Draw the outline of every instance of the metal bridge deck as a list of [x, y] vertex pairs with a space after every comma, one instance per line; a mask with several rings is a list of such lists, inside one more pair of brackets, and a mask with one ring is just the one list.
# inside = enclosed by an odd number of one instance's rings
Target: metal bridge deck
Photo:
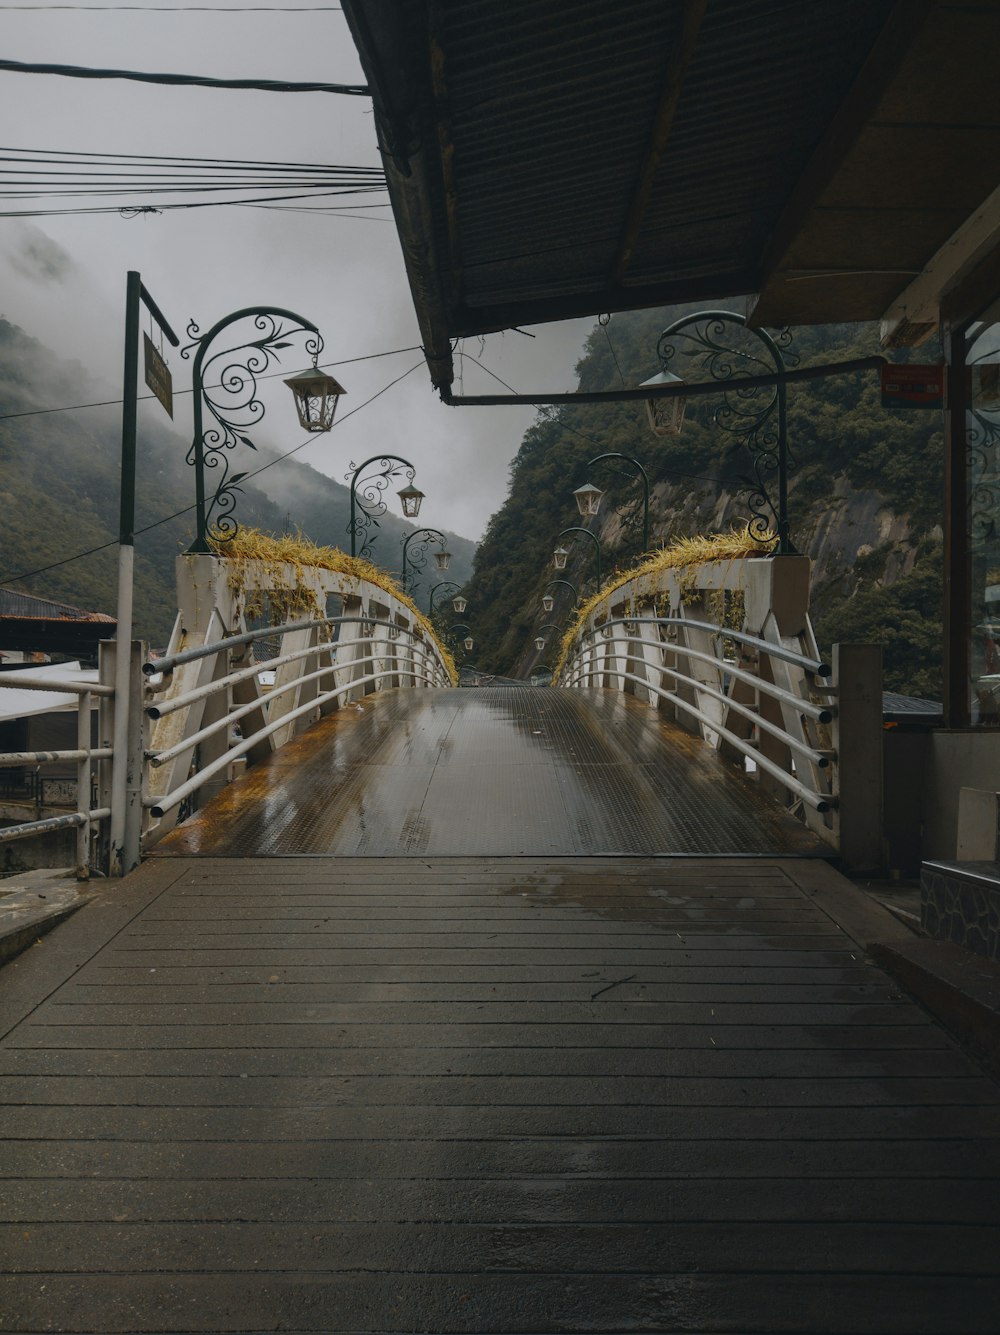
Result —
[[157, 848], [158, 855], [271, 856], [298, 854], [350, 856], [649, 854], [823, 854], [830, 851], [693, 737], [634, 699], [615, 692], [500, 688], [488, 690], [392, 691], [373, 696], [326, 719], [233, 784]]

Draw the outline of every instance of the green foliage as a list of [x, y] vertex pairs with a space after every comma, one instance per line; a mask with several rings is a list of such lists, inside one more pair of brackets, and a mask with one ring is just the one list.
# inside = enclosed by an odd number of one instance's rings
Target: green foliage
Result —
[[[939, 413], [891, 412], [882, 409], [877, 376], [870, 371], [803, 382], [788, 386], [788, 437], [796, 463], [789, 482], [793, 540], [816, 560], [814, 607], [826, 651], [834, 639], [865, 638], [861, 631], [880, 625], [885, 636], [887, 679], [894, 689], [933, 695], [939, 690], [940, 626], [940, 549], [927, 539], [941, 519], [943, 448]], [[741, 435], [724, 431], [716, 420], [719, 397], [691, 398], [681, 436], [653, 437], [642, 408], [634, 404], [572, 405], [540, 411], [512, 463], [509, 498], [493, 517], [477, 553], [468, 595], [479, 665], [506, 675], [525, 675], [538, 659], [532, 641], [541, 621], [565, 622], [572, 600], [566, 589], [551, 590], [557, 601], [553, 615], [542, 616], [538, 600], [554, 572], [550, 558], [558, 531], [580, 522], [570, 492], [588, 479], [607, 489], [598, 526], [607, 570], [633, 563], [641, 544], [640, 486], [630, 470], [605, 464], [588, 477], [588, 459], [613, 450], [642, 461], [652, 484], [652, 545], [742, 524], [749, 515], [741, 494], [751, 464]], [[577, 367], [581, 390], [637, 385], [657, 370], [656, 340], [666, 324], [697, 309], [692, 306], [616, 314], [608, 327], [594, 326]], [[803, 366], [853, 359], [878, 351], [877, 329], [868, 325], [841, 325], [795, 330], [792, 350]], [[591, 544], [575, 542], [566, 576], [584, 596], [592, 587]], [[710, 378], [703, 364], [675, 368], [689, 380]], [[890, 529], [902, 532], [893, 562], [884, 535]], [[917, 564], [893, 584], [886, 566], [908, 568], [919, 550]], [[921, 348], [919, 360], [934, 360], [936, 349]]]
[[[114, 397], [93, 384], [79, 365], [58, 364], [50, 352], [14, 325], [0, 319], [0, 499], [4, 505], [0, 547], [0, 583], [40, 596], [113, 615], [116, 609], [121, 423], [118, 407], [16, 416], [66, 403], [85, 403]], [[158, 645], [166, 644], [176, 614], [174, 560], [193, 538], [193, 470], [184, 462], [189, 444], [167, 426], [158, 405], [140, 412], [136, 486], [135, 635]], [[270, 466], [258, 481], [244, 483], [237, 509], [239, 523], [280, 536], [288, 524], [321, 545], [345, 546], [349, 506], [347, 488], [292, 458]], [[381, 519], [374, 559], [391, 570], [399, 570], [402, 536], [413, 528], [390, 514]], [[463, 583], [470, 571], [474, 543], [448, 535], [455, 580]], [[275, 458], [266, 448], [258, 448], [251, 467], [257, 468]], [[416, 597], [425, 605], [429, 570]], [[93, 548], [100, 549], [82, 559], [69, 559]]]

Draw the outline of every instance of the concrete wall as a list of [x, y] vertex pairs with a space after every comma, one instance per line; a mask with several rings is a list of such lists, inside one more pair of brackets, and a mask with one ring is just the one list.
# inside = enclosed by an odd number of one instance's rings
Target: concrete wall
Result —
[[929, 737], [923, 795], [923, 859], [956, 859], [959, 792], [964, 787], [1000, 792], [1000, 730], [976, 731], [942, 730], [933, 731]]

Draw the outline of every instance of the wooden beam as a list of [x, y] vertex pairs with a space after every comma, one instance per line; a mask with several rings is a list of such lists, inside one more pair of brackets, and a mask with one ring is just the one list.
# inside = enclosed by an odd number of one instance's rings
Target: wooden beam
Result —
[[687, 0], [682, 13], [677, 36], [671, 46], [658, 107], [654, 120], [649, 144], [631, 201], [624, 230], [612, 271], [612, 285], [617, 286], [622, 283], [634, 253], [655, 181], [673, 125], [681, 93], [684, 75], [695, 51], [698, 36], [707, 8], [708, 0]]
[[938, 7], [938, 0], [898, 0], [847, 94], [834, 116], [791, 194], [771, 234], [762, 259], [762, 291], [770, 280], [870, 120], [888, 84], [897, 72], [932, 11]]

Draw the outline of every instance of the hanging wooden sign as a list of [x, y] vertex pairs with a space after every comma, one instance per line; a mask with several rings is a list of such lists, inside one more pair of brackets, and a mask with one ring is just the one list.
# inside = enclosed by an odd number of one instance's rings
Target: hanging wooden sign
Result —
[[144, 377], [146, 385], [150, 388], [172, 419], [173, 415], [172, 384], [172, 376], [165, 362], [148, 335], [144, 334]]

